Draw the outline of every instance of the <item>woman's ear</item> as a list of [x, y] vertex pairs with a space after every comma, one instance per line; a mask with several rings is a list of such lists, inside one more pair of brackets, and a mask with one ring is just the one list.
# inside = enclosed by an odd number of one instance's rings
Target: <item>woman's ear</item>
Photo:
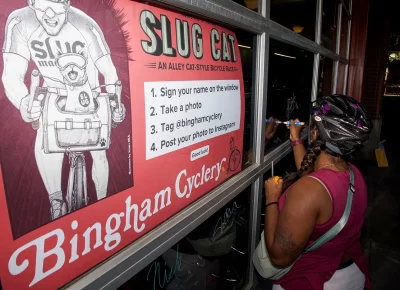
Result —
[[318, 134], [317, 133], [317, 129], [315, 128], [314, 127], [312, 135], [313, 137], [313, 141], [316, 141], [317, 139]]

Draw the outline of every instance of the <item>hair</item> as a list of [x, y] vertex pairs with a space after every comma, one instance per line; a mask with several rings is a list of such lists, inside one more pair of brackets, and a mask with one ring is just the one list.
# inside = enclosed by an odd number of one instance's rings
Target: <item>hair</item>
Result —
[[335, 153], [331, 151], [322, 143], [321, 139], [317, 136], [317, 140], [312, 142], [308, 148], [306, 153], [302, 160], [300, 169], [295, 172], [289, 173], [283, 178], [283, 191], [287, 190], [291, 185], [301, 177], [301, 175], [314, 165], [317, 158], [322, 152], [324, 152], [334, 157], [338, 157], [342, 158], [346, 162], [350, 162], [354, 163], [358, 161], [358, 153], [357, 151], [350, 154], [344, 155], [340, 155]]
[[284, 177], [283, 182], [283, 190], [285, 190], [291, 186], [301, 175], [314, 165], [315, 162], [320, 153], [325, 150], [325, 145], [319, 140], [315, 140], [317, 141], [312, 142], [309, 147], [301, 163], [301, 167], [295, 172], [289, 173]]

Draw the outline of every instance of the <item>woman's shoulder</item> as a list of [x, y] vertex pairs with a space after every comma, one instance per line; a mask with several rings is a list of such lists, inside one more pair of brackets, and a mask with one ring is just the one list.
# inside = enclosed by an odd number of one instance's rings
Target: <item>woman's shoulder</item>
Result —
[[296, 198], [308, 198], [313, 199], [318, 197], [321, 193], [326, 191], [326, 188], [323, 183], [319, 182], [319, 180], [314, 178], [309, 178], [313, 175], [309, 174], [302, 177], [292, 185], [293, 186], [288, 189], [288, 194], [289, 194]]

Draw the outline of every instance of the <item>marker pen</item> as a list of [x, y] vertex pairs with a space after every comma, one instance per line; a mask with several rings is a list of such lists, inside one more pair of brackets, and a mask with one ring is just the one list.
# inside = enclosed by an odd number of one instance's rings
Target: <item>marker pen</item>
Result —
[[[291, 123], [288, 121], [282, 121], [284, 122], [276, 120], [273, 122], [276, 124], [283, 124], [288, 125]], [[303, 126], [306, 124], [303, 122], [294, 122], [294, 125], [297, 126]], [[265, 121], [268, 123], [270, 123], [270, 120], [268, 119]]]

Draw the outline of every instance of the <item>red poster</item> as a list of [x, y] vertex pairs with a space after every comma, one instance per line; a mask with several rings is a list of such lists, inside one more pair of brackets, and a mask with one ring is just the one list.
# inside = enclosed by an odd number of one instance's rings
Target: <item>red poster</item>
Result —
[[120, 250], [241, 170], [244, 115], [244, 94], [240, 55], [235, 33], [207, 22], [138, 2], [122, 0], [14, 0], [4, 2], [0, 16], [0, 40], [2, 44], [0, 95], [0, 174], [0, 272], [3, 289], [53, 289], [64, 285]]

